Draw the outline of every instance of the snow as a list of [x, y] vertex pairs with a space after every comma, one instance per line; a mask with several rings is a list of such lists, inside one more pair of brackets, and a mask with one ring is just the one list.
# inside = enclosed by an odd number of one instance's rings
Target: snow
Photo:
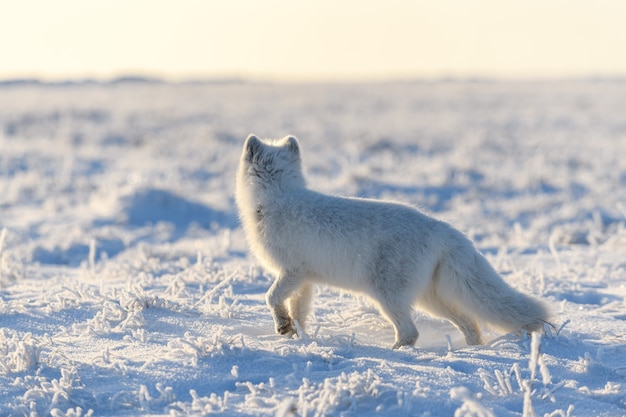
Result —
[[[346, 84], [327, 85], [125, 83], [121, 84], [3, 85], [0, 93], [0, 415], [107, 416], [139, 415], [416, 416], [626, 416], [626, 118], [626, 83], [604, 81], [516, 82], [448, 82], [428, 83]], [[553, 310], [555, 327], [540, 335], [486, 333], [488, 344], [469, 348], [452, 324], [415, 312], [420, 338], [415, 347], [392, 351], [393, 330], [365, 297], [330, 288], [319, 287], [307, 334], [290, 340], [276, 334], [263, 297], [273, 279], [249, 253], [233, 207], [234, 178], [243, 140], [250, 133], [270, 138], [293, 134], [299, 138], [311, 187], [332, 193], [394, 199], [414, 204], [466, 232], [510, 285], [545, 300]]]

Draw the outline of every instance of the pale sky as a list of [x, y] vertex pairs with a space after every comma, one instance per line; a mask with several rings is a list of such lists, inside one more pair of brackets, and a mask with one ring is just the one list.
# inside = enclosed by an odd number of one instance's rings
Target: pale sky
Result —
[[234, 0], [53, 0], [0, 0], [0, 79], [36, 77], [47, 79], [84, 78], [109, 78], [126, 74], [141, 74], [172, 79], [226, 77], [299, 81], [404, 79], [438, 77], [573, 77], [626, 75], [626, 0]]

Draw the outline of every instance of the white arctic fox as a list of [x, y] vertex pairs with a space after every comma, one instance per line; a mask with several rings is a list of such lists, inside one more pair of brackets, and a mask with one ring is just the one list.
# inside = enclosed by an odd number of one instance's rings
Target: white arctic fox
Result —
[[236, 200], [245, 232], [252, 250], [264, 265], [278, 276], [266, 295], [278, 333], [291, 336], [295, 333], [294, 319], [304, 328], [312, 296], [312, 283], [323, 283], [365, 293], [373, 298], [386, 318], [394, 325], [395, 334], [393, 348], [416, 343], [418, 332], [412, 318], [412, 307], [417, 306], [437, 316], [448, 319], [463, 333], [469, 345], [482, 343], [478, 321], [485, 321], [505, 331], [539, 331], [548, 319], [548, 311], [542, 303], [518, 292], [506, 284], [466, 237], [447, 223], [434, 219], [407, 205], [386, 201], [330, 196], [307, 189], [302, 171], [299, 144], [294, 137], [289, 136], [279, 140], [262, 140], [251, 134], [245, 142], [237, 176]]

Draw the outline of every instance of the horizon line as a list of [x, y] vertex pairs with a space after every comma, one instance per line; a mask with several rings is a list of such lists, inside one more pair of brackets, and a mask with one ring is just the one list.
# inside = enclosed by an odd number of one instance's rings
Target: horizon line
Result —
[[345, 77], [329, 78], [302, 78], [298, 79], [274, 77], [232, 76], [178, 77], [159, 76], [137, 73], [129, 73], [108, 77], [73, 76], [67, 77], [12, 77], [0, 78], [0, 86], [40, 85], [45, 86], [98, 85], [137, 84], [252, 84], [284, 84], [288, 85], [325, 84], [382, 84], [405, 83], [515, 83], [538, 82], [569, 82], [573, 81], [586, 82], [626, 82], [626, 73], [577, 75], [510, 76], [492, 75], [455, 75], [447, 74], [427, 76], [398, 76], [362, 78], [358, 77], [351, 79]]

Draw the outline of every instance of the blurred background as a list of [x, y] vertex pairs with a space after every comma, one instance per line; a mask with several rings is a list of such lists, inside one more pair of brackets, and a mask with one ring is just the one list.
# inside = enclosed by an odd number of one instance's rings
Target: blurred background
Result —
[[[226, 2], [185, 0], [175, 2], [137, 0], [90, 2], [67, 0], [52, 2], [28, 0], [5, 6], [0, 23], [0, 111], [0, 201], [5, 223], [24, 228], [26, 237], [57, 222], [61, 231], [79, 218], [88, 226], [69, 241], [67, 233], [51, 234], [62, 241], [29, 242], [23, 256], [27, 259], [82, 262], [92, 233], [101, 233], [102, 218], [114, 224], [170, 223], [176, 227], [164, 237], [155, 230], [156, 242], [184, 236], [191, 211], [203, 228], [237, 228], [233, 198], [234, 177], [243, 139], [252, 132], [266, 138], [295, 134], [303, 144], [306, 173], [313, 187], [333, 193], [408, 201], [452, 221], [484, 247], [538, 244], [558, 232], [561, 242], [592, 242], [623, 217], [622, 189], [626, 185], [625, 144], [626, 61], [624, 57], [626, 1], [530, 0], [522, 2], [434, 0], [334, 1], [235, 0]], [[115, 238], [126, 243], [111, 245], [110, 255], [132, 245], [127, 238]], [[32, 206], [35, 213], [24, 217], [23, 205]], [[67, 249], [81, 241], [78, 255]], [[197, 210], [196, 202], [214, 211]]]
[[107, 79], [132, 74], [171, 80], [241, 78], [250, 80], [313, 81], [360, 81], [426, 78], [529, 78], [614, 77], [626, 74], [626, 60], [624, 56], [626, 3], [618, 0], [599, 0], [592, 2], [580, 0], [526, 0], [522, 2], [436, 0], [342, 1], [235, 0], [226, 2], [194, 0], [169, 1], [121, 0], [89, 2], [78, 0], [41, 1], [27, 0], [4, 5], [0, 25], [0, 79], [33, 78], [56, 80], [83, 78]]

